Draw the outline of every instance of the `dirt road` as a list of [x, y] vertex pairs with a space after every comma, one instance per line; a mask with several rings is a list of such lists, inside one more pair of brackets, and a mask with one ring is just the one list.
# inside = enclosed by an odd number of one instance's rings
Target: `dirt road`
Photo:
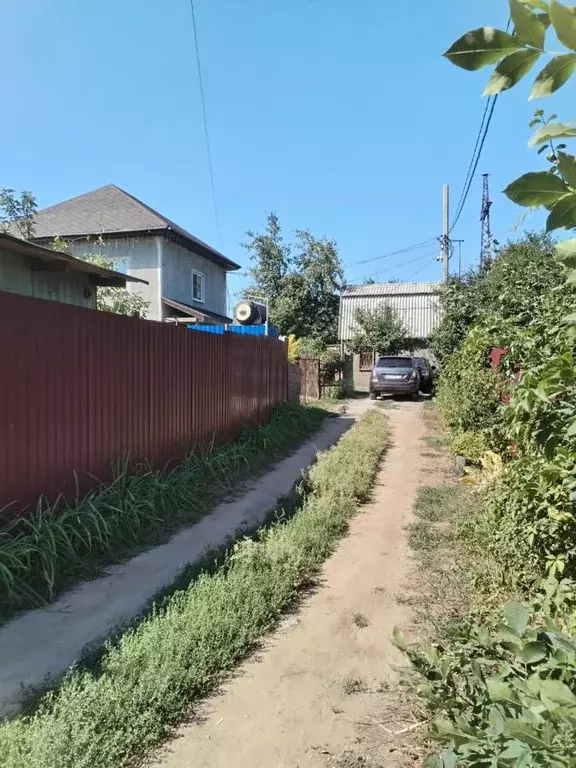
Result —
[[242, 492], [221, 504], [202, 520], [172, 536], [168, 542], [139, 554], [126, 562], [108, 567], [101, 576], [77, 586], [46, 607], [25, 613], [0, 628], [0, 716], [18, 711], [24, 686], [42, 686], [48, 676], [57, 678], [79, 659], [85, 646], [100, 642], [117, 627], [138, 614], [154, 594], [175, 580], [182, 569], [202, 556], [206, 549], [224, 545], [238, 528], [257, 527], [282, 496], [288, 494], [301, 475], [314, 459], [318, 450], [331, 447], [369, 405], [369, 401], [357, 400], [341, 418], [328, 420], [317, 434], [258, 478], [248, 478]]
[[409, 608], [396, 599], [408, 576], [410, 561], [405, 532], [422, 474], [423, 404], [403, 403], [388, 411], [392, 432], [393, 445], [382, 463], [372, 500], [352, 522], [350, 532], [322, 570], [318, 591], [306, 598], [298, 611], [286, 618], [279, 630], [266, 640], [259, 654], [244, 664], [222, 690], [205, 704], [198, 721], [182, 728], [177, 737], [159, 754], [154, 765], [160, 768], [230, 768], [326, 768], [330, 766], [378, 768], [413, 764], [410, 757], [387, 733], [410, 728], [414, 722], [398, 694], [396, 667], [404, 660], [389, 640], [394, 626], [410, 624]]

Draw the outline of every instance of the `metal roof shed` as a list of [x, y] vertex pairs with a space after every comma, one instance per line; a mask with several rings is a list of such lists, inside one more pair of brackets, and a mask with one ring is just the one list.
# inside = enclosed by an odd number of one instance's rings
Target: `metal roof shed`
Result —
[[358, 309], [374, 310], [383, 305], [388, 305], [395, 309], [403, 320], [412, 338], [426, 340], [438, 325], [440, 312], [439, 297], [441, 283], [433, 282], [431, 283], [391, 283], [351, 286], [342, 291], [340, 301], [339, 324], [339, 340], [344, 342], [352, 339], [356, 326], [356, 314]]

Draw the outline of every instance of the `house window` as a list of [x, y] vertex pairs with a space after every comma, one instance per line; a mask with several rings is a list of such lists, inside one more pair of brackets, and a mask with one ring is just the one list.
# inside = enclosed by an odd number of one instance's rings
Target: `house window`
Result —
[[360, 371], [371, 371], [373, 366], [373, 353], [360, 353], [359, 367]]
[[193, 300], [200, 302], [205, 302], [205, 279], [204, 274], [194, 271], [192, 273], [192, 296]]

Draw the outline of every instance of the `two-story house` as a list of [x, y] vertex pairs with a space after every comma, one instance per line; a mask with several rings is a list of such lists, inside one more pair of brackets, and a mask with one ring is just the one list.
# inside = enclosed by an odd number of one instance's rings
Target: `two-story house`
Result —
[[57, 236], [66, 242], [70, 251], [79, 256], [86, 254], [100, 254], [113, 263], [114, 270], [145, 281], [147, 285], [136, 283], [129, 284], [129, 290], [140, 293], [149, 304], [146, 318], [159, 321], [175, 318], [202, 323], [216, 323], [233, 322], [227, 315], [227, 273], [241, 268], [237, 264], [136, 198], [114, 185], [109, 185], [38, 211], [36, 216], [34, 242], [47, 245]]

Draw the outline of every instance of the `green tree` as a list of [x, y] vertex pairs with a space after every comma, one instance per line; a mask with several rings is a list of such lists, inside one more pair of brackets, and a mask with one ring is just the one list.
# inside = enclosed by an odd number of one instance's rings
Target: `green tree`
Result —
[[305, 337], [319, 340], [325, 344], [335, 341], [337, 337], [337, 322], [339, 306], [339, 294], [343, 281], [343, 273], [335, 241], [324, 238], [316, 238], [307, 230], [297, 230], [294, 244], [290, 245], [284, 243], [278, 218], [275, 213], [269, 213], [263, 233], [247, 232], [248, 240], [243, 245], [249, 253], [253, 263], [250, 272], [251, 282], [248, 292], [269, 299], [270, 321], [278, 327], [282, 335], [294, 335], [299, 338]]
[[3, 187], [0, 191], [0, 231], [17, 235], [26, 240], [33, 239], [35, 230], [34, 219], [37, 209], [36, 201], [34, 196], [31, 192], [23, 191], [19, 195], [12, 189]]
[[284, 279], [287, 275], [291, 263], [290, 246], [285, 244], [281, 235], [281, 228], [278, 217], [273, 211], [267, 215], [265, 228], [263, 233], [256, 233], [250, 230], [246, 232], [248, 240], [241, 245], [249, 252], [254, 265], [248, 270], [251, 281], [249, 292], [266, 297], [270, 303], [271, 315], [275, 310], [277, 301], [282, 292]]
[[296, 230], [296, 254], [294, 262], [296, 274], [301, 275], [303, 279], [303, 316], [300, 321], [307, 326], [306, 331], [301, 335], [318, 339], [327, 344], [337, 340], [337, 326], [339, 307], [339, 296], [344, 280], [343, 270], [340, 262], [336, 242], [325, 237], [316, 238], [307, 230]]
[[351, 340], [349, 344], [350, 350], [355, 353], [377, 353], [395, 355], [402, 351], [408, 351], [411, 347], [411, 341], [408, 336], [408, 332], [401, 318], [396, 310], [388, 305], [383, 305], [376, 309], [370, 310], [358, 309], [356, 313], [356, 326]]

